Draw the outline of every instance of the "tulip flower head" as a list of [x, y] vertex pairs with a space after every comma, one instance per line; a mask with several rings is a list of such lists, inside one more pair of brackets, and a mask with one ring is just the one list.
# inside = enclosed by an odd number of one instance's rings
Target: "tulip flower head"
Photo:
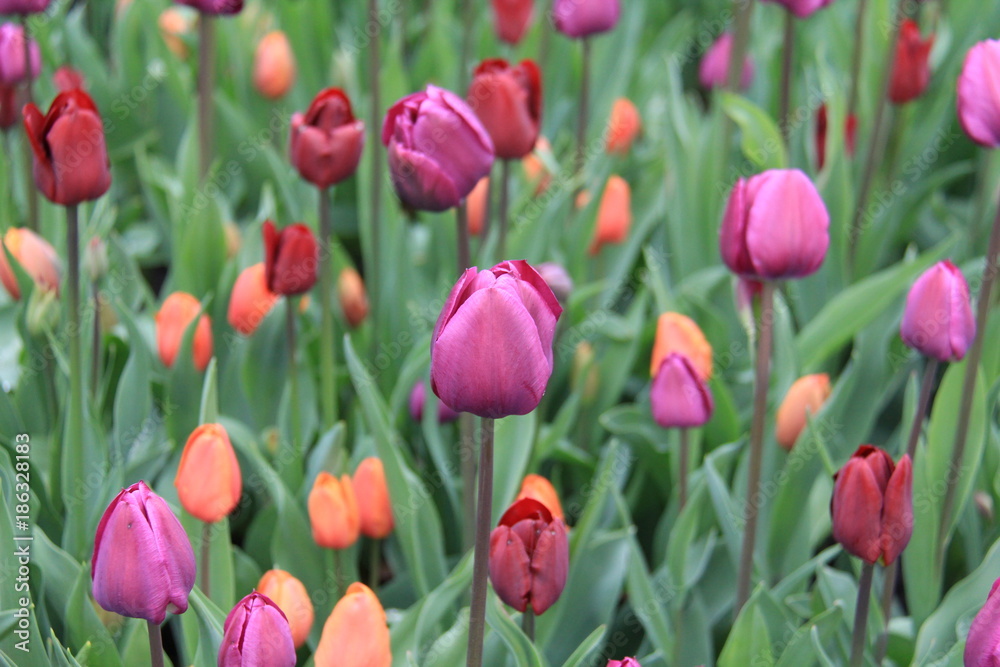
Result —
[[519, 159], [531, 153], [539, 135], [542, 102], [541, 74], [537, 65], [531, 60], [524, 60], [514, 68], [505, 59], [486, 59], [476, 67], [468, 93], [467, 101], [489, 134], [493, 143], [496, 157], [503, 159]]
[[479, 180], [466, 199], [466, 213], [469, 235], [477, 237], [482, 234], [485, 227], [489, 206], [490, 178], [486, 176]]
[[987, 148], [1000, 148], [1000, 88], [996, 84], [997, 71], [1000, 71], [1000, 40], [985, 40], [974, 45], [966, 56], [957, 86], [957, 109], [959, 120], [965, 132], [973, 141]]
[[564, 514], [558, 494], [550, 481], [543, 476], [531, 473], [525, 476], [515, 501], [528, 498], [538, 501], [548, 509], [556, 519], [566, 520]]
[[251, 335], [272, 309], [280, 296], [268, 290], [266, 276], [265, 263], [259, 262], [243, 270], [236, 279], [232, 289], [227, 315], [228, 323], [240, 333], [247, 336]]
[[212, 15], [230, 15], [238, 13], [243, 9], [244, 0], [175, 0], [175, 2], [192, 7], [196, 9], [203, 14]]
[[[187, 330], [201, 311], [201, 303], [193, 296], [184, 292], [175, 292], [166, 299], [156, 317], [157, 342], [160, 359], [165, 366], [169, 368], [173, 366]], [[196, 327], [192, 344], [193, 362], [198, 371], [204, 371], [213, 355], [213, 344], [210, 317], [201, 314]]]
[[[823, 103], [817, 112], [815, 134], [817, 162], [817, 169], [822, 169], [826, 161], [826, 148], [828, 129], [828, 107]], [[845, 121], [843, 140], [845, 153], [849, 156], [853, 156], [855, 152], [856, 141], [857, 119], [855, 115], [849, 113]]]
[[488, 270], [468, 269], [452, 289], [434, 329], [431, 345], [431, 382], [434, 393], [453, 410], [488, 418], [526, 414], [536, 408], [545, 391], [553, 366], [552, 344], [557, 320], [563, 310], [551, 290], [538, 273], [525, 260], [504, 261]]
[[319, 248], [312, 230], [302, 223], [291, 224], [278, 232], [273, 222], [269, 220], [264, 223], [262, 228], [265, 252], [265, 272], [268, 288], [274, 293], [287, 296], [302, 294], [310, 290], [317, 280], [317, 268], [319, 260]]
[[689, 359], [682, 354], [671, 353], [663, 359], [653, 379], [650, 393], [651, 407], [654, 418], [662, 428], [686, 428], [702, 426], [709, 420], [714, 409], [713, 398], [705, 382]]
[[12, 23], [3, 23], [0, 27], [0, 84], [10, 86], [23, 83], [29, 78], [36, 79], [40, 73], [41, 65], [41, 56], [39, 46], [35, 40], [29, 39], [28, 49], [29, 53], [30, 69], [25, 59], [25, 35], [22, 26]]
[[917, 279], [908, 294], [900, 329], [903, 342], [925, 355], [943, 362], [953, 362], [963, 359], [976, 336], [976, 325], [970, 302], [969, 288], [961, 271], [948, 259], [934, 265]]
[[288, 572], [278, 569], [273, 569], [264, 573], [257, 586], [257, 590], [260, 594], [269, 598], [279, 607], [286, 618], [291, 631], [291, 636], [295, 648], [302, 646], [307, 640], [314, 621], [314, 609], [310, 598], [302, 582]]
[[369, 305], [364, 282], [357, 270], [352, 267], [346, 267], [341, 272], [338, 278], [337, 285], [338, 298], [345, 318], [352, 328], [358, 327], [368, 315]]
[[613, 104], [606, 132], [606, 149], [608, 153], [623, 155], [628, 153], [633, 143], [638, 136], [642, 129], [641, 118], [635, 105], [628, 98], [617, 98]]
[[711, 378], [713, 366], [713, 351], [704, 334], [694, 320], [682, 314], [674, 312], [664, 312], [658, 318], [655, 340], [651, 360], [650, 375], [655, 375], [666, 357], [675, 352], [685, 357], [698, 372], [699, 377], [706, 381]]
[[219, 650], [218, 667], [294, 667], [297, 659], [288, 620], [278, 605], [264, 594], [254, 591], [238, 602], [228, 614], [224, 623], [224, 636]]
[[779, 445], [789, 451], [793, 448], [798, 437], [807, 424], [807, 418], [816, 415], [830, 395], [831, 391], [829, 377], [826, 373], [802, 376], [792, 384], [779, 407], [776, 417], [776, 439]]
[[996, 579], [992, 586], [985, 603], [973, 620], [969, 630], [964, 653], [964, 666], [969, 667], [994, 667], [1000, 663], [1000, 594], [998, 590], [1000, 586], [1000, 579]]
[[568, 300], [573, 290], [574, 284], [572, 279], [566, 270], [562, 265], [552, 262], [544, 262], [535, 267], [537, 271], [542, 277], [550, 288], [561, 304], [565, 304]]
[[489, 134], [476, 115], [463, 100], [450, 91], [429, 85], [426, 90], [412, 94], [398, 101], [388, 111], [383, 124], [382, 143], [388, 147], [388, 162], [393, 184], [399, 198], [408, 207], [419, 210], [444, 211], [457, 205], [468, 195], [479, 180], [488, 174], [494, 160], [494, 146]]
[[607, 663], [606, 667], [641, 667], [640, 663], [634, 658], [628, 657], [621, 660], [611, 660]]
[[[413, 387], [409, 396], [408, 404], [411, 417], [415, 422], [422, 422], [426, 398], [426, 390], [424, 381], [418, 381]], [[458, 418], [458, 413], [450, 408], [435, 396], [434, 399], [437, 404], [437, 418], [439, 423], [446, 423], [454, 421]]]
[[52, 0], [0, 0], [0, 14], [12, 14], [25, 15], [37, 13], [45, 11]]
[[322, 635], [314, 656], [314, 664], [318, 667], [390, 667], [392, 660], [390, 638], [385, 611], [374, 592], [362, 583], [355, 582], [349, 586], [345, 595], [337, 603], [324, 625]]
[[391, 503], [382, 460], [375, 457], [368, 457], [360, 463], [353, 477], [353, 485], [358, 503], [361, 533], [372, 539], [384, 539], [393, 531], [394, 523]]
[[[702, 86], [709, 89], [716, 88], [723, 88], [727, 85], [730, 57], [733, 41], [732, 33], [727, 32], [722, 34], [718, 38], [705, 53], [699, 65], [699, 80]], [[742, 68], [739, 85], [742, 90], [748, 89], [752, 83], [755, 71], [754, 61], [749, 54], [745, 56]]]
[[351, 479], [348, 475], [343, 475], [339, 480], [325, 471], [318, 474], [308, 498], [308, 510], [314, 540], [320, 547], [334, 549], [346, 549], [356, 542], [360, 533], [360, 518], [358, 504]]
[[265, 35], [258, 44], [255, 53], [253, 75], [254, 86], [261, 95], [268, 99], [274, 100], [283, 97], [291, 88], [294, 83], [296, 75], [296, 68], [294, 55], [288, 39], [283, 31], [275, 30]]
[[553, 8], [553, 18], [555, 27], [558, 31], [571, 38], [584, 38], [613, 29], [620, 19], [621, 9], [621, 0], [555, 0]]
[[143, 619], [156, 624], [162, 623], [167, 612], [182, 613], [188, 608], [188, 596], [194, 584], [196, 569], [194, 555], [189, 539], [180, 523], [162, 498], [151, 491], [142, 480], [119, 492], [106, 509], [97, 528], [91, 566], [93, 596], [101, 607], [124, 616]]
[[786, 9], [798, 18], [807, 18], [817, 11], [831, 4], [833, 0], [761, 0], [765, 2], [771, 2], [783, 5]]
[[850, 553], [871, 564], [881, 560], [887, 566], [893, 563], [909, 542], [913, 530], [912, 465], [909, 455], [904, 455], [897, 466], [884, 450], [868, 445], [862, 445], [834, 477], [835, 481], [831, 503], [833, 537]]
[[604, 244], [619, 244], [624, 242], [627, 238], [633, 219], [631, 203], [631, 190], [627, 181], [616, 175], [610, 175], [599, 205], [594, 235], [589, 250], [590, 255], [596, 255]]
[[7, 258], [7, 252], [15, 260], [32, 279], [38, 289], [58, 293], [61, 276], [61, 262], [55, 249], [43, 238], [30, 229], [10, 227], [3, 236], [2, 243], [6, 250], [0, 249], [0, 281], [14, 300], [19, 300], [21, 296], [20, 287], [14, 272]]
[[320, 188], [326, 188], [341, 182], [355, 173], [360, 160], [364, 143], [364, 123], [354, 118], [349, 98], [340, 88], [328, 88], [317, 94], [305, 114], [299, 113], [293, 114], [291, 122], [290, 147], [291, 162], [299, 172], [302, 178]]
[[895, 104], [903, 104], [920, 96], [929, 84], [930, 74], [928, 59], [934, 40], [933, 35], [925, 40], [921, 39], [920, 29], [914, 21], [907, 19], [902, 24], [890, 81], [889, 98]]
[[60, 92], [65, 92], [78, 89], [82, 90], [85, 89], [85, 80], [82, 73], [78, 70], [68, 65], [64, 65], [56, 69], [52, 76], [53, 83]]
[[507, 44], [516, 45], [521, 41], [525, 33], [532, 23], [534, 10], [534, 0], [492, 0], [492, 5], [495, 29], [498, 37]]
[[183, 450], [174, 483], [181, 503], [187, 512], [203, 522], [214, 523], [228, 515], [238, 504], [242, 491], [242, 477], [240, 468], [226, 430], [219, 424], [210, 423], [198, 426], [189, 437]]

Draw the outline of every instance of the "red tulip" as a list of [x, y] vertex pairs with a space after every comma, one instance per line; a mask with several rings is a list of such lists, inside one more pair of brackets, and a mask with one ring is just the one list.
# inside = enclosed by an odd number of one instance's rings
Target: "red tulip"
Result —
[[317, 267], [319, 259], [319, 249], [314, 235], [310, 228], [300, 223], [290, 225], [278, 232], [271, 220], [264, 222], [263, 233], [265, 252], [265, 270], [268, 289], [277, 294], [288, 296], [301, 294], [311, 290], [317, 279]]
[[540, 71], [533, 61], [525, 60], [515, 67], [511, 67], [505, 59], [487, 59], [476, 68], [468, 93], [467, 102], [477, 115], [493, 141], [496, 157], [503, 159], [520, 159], [532, 151], [539, 135], [542, 96]]
[[514, 45], [519, 43], [532, 22], [534, 7], [534, 0], [492, 0], [495, 29], [499, 38], [504, 42]]
[[[817, 112], [815, 136], [816, 140], [817, 169], [822, 169], [826, 161], [826, 146], [828, 130], [828, 115], [827, 106], [823, 103]], [[853, 156], [855, 152], [856, 141], [857, 119], [855, 115], [849, 114], [845, 120], [844, 135], [844, 143], [845, 153], [849, 156]]]
[[218, 667], [294, 667], [297, 659], [288, 620], [279, 606], [265, 595], [255, 591], [245, 597], [234, 606], [224, 621], [224, 634], [218, 653]]
[[930, 75], [928, 60], [934, 40], [933, 34], [926, 40], [922, 40], [920, 30], [914, 21], [908, 19], [902, 24], [894, 63], [892, 69], [889, 96], [891, 101], [896, 104], [902, 104], [917, 98], [923, 93], [929, 83]]
[[292, 116], [290, 146], [291, 161], [304, 179], [320, 188], [325, 188], [340, 182], [354, 174], [360, 161], [364, 142], [364, 123], [354, 118], [350, 102], [345, 93], [337, 88], [328, 88], [317, 94], [305, 114], [297, 113]]
[[66, 65], [60, 67], [54, 72], [52, 77], [54, 85], [61, 92], [65, 92], [78, 89], [83, 90], [85, 87], [85, 81], [81, 72], [70, 66]]
[[5, 131], [16, 124], [19, 118], [19, 110], [20, 106], [18, 102], [19, 91], [17, 86], [8, 86], [0, 83], [0, 129]]

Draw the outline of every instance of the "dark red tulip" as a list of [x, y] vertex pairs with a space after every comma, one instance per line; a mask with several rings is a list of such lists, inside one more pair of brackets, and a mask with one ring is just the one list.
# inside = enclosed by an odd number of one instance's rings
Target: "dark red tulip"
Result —
[[360, 161], [364, 140], [364, 123], [354, 118], [349, 98], [339, 88], [329, 88], [320, 92], [314, 99], [305, 114], [297, 113], [292, 116], [290, 144], [291, 161], [302, 177], [320, 188], [325, 188], [340, 182], [354, 174]]
[[492, 0], [492, 4], [494, 19], [494, 25], [498, 36], [502, 41], [514, 45], [519, 43], [532, 22], [534, 6], [534, 0]]
[[891, 76], [889, 95], [892, 102], [896, 104], [902, 104], [917, 98], [923, 93], [929, 83], [930, 75], [928, 60], [934, 40], [933, 34], [925, 40], [921, 39], [920, 29], [914, 21], [908, 19], [902, 24]]
[[515, 67], [511, 67], [505, 59], [486, 59], [476, 69], [468, 93], [467, 102], [477, 115], [493, 141], [496, 157], [503, 159], [521, 159], [532, 151], [539, 134], [541, 115], [541, 75], [537, 66], [532, 60], [525, 60]]
[[7, 130], [16, 124], [19, 117], [18, 110], [18, 90], [16, 86], [7, 86], [0, 83], [0, 129]]
[[[827, 106], [823, 103], [817, 113], [815, 138], [816, 140], [817, 168], [822, 169], [826, 161], [826, 147], [828, 128], [828, 115]], [[845, 153], [849, 156], [854, 156], [856, 141], [857, 117], [850, 113], [845, 120], [844, 135], [844, 141]]]
[[317, 267], [319, 259], [318, 245], [312, 230], [302, 223], [291, 224], [278, 232], [273, 222], [269, 220], [264, 223], [263, 232], [265, 251], [265, 271], [267, 286], [271, 292], [287, 296], [302, 294], [310, 290], [317, 280]]

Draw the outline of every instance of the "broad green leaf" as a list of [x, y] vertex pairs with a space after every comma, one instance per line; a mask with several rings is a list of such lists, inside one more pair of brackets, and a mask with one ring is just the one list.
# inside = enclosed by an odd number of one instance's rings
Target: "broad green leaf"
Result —
[[723, 110], [741, 129], [741, 149], [745, 157], [759, 169], [784, 168], [789, 164], [784, 142], [777, 124], [765, 111], [744, 97], [728, 92], [722, 92], [717, 97]]

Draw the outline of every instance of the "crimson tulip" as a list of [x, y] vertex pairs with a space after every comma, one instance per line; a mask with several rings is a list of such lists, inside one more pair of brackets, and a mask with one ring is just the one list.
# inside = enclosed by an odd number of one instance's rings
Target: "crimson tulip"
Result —
[[343, 91], [337, 88], [328, 88], [317, 94], [305, 114], [297, 113], [292, 116], [291, 123], [290, 148], [291, 161], [304, 179], [320, 188], [324, 188], [337, 184], [355, 173], [360, 160], [364, 143], [364, 125], [362, 121], [355, 119], [349, 99]]
[[272, 220], [267, 220], [262, 227], [265, 251], [265, 272], [268, 289], [276, 294], [288, 296], [301, 294], [311, 290], [317, 279], [317, 267], [319, 259], [319, 249], [314, 235], [309, 227], [301, 223], [292, 224], [278, 232]]
[[1000, 69], [1000, 40], [985, 40], [974, 45], [966, 56], [957, 86], [957, 110], [960, 122], [967, 135], [978, 144], [991, 148], [1000, 147], [1000, 86], [996, 85], [997, 73]]
[[20, 106], [18, 101], [19, 95], [19, 91], [17, 86], [10, 86], [0, 83], [0, 130], [6, 131], [15, 125], [20, 117], [19, 110]]
[[532, 22], [534, 10], [534, 0], [492, 0], [492, 5], [495, 29], [498, 36], [502, 41], [514, 45], [519, 43]]
[[917, 98], [923, 93], [929, 83], [930, 75], [928, 60], [934, 40], [933, 35], [925, 40], [921, 39], [920, 29], [914, 21], [906, 19], [901, 26], [895, 59], [892, 68], [889, 93], [890, 100], [897, 105], [902, 104]]
[[475, 112], [492, 139], [496, 157], [504, 159], [519, 159], [531, 153], [538, 138], [541, 119], [541, 75], [536, 63], [526, 59], [514, 68], [505, 59], [486, 59], [476, 68], [468, 93], [467, 102]]
[[[822, 169], [826, 161], [826, 148], [828, 128], [828, 112], [827, 107], [824, 103], [817, 111], [815, 135], [817, 160], [817, 169]], [[845, 121], [843, 140], [845, 153], [849, 156], [854, 156], [856, 142], [857, 120], [855, 115], [849, 113]]]
[[254, 591], [238, 602], [228, 614], [224, 623], [224, 635], [219, 650], [218, 667], [294, 667], [297, 659], [288, 620], [282, 610], [267, 596]]
[[906, 344], [925, 355], [943, 362], [958, 361], [964, 357], [976, 335], [976, 325], [972, 311], [968, 286], [961, 271], [949, 261], [945, 260], [934, 265], [917, 279], [909, 292], [901, 324], [901, 337]]

